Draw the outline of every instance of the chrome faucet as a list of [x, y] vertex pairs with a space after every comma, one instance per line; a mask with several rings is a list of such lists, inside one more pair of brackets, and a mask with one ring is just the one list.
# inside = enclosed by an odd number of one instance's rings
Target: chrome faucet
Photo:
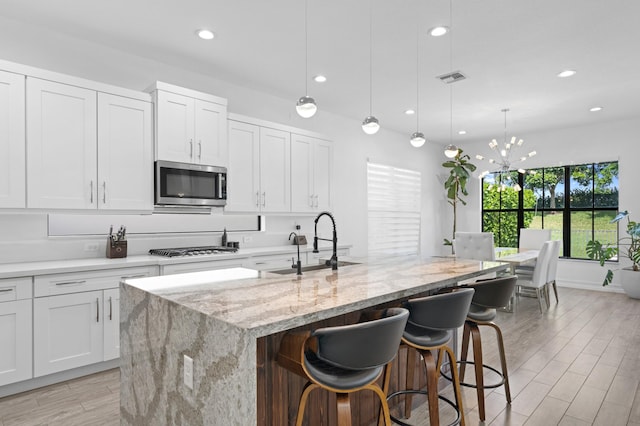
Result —
[[294, 243], [296, 244], [297, 248], [297, 256], [298, 258], [297, 263], [294, 263], [292, 257], [292, 268], [297, 268], [297, 275], [302, 275], [301, 264], [300, 255], [299, 240], [298, 236], [295, 232], [291, 232], [289, 236], [289, 240], [291, 240], [291, 237], [294, 236]]
[[[331, 266], [332, 270], [338, 270], [337, 245], [337, 236], [336, 225], [335, 220], [333, 216], [330, 212], [324, 211], [319, 214], [315, 219], [314, 234], [313, 253], [318, 253], [318, 240], [332, 241], [333, 245], [333, 252], [332, 256], [330, 260], [326, 261], [326, 265]], [[331, 240], [317, 237], [317, 225], [318, 221], [321, 217], [326, 215], [331, 219], [333, 226], [333, 239]]]

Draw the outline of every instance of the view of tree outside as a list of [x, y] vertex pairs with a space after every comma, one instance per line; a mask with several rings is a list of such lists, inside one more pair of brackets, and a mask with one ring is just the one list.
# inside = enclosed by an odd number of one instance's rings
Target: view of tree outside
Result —
[[[489, 174], [483, 179], [482, 220], [483, 231], [493, 233], [497, 245], [503, 247], [518, 247], [517, 235], [520, 228], [552, 229], [552, 239], [565, 240], [562, 255], [570, 257], [586, 259], [586, 245], [589, 240], [596, 239], [604, 243], [617, 243], [618, 225], [610, 223], [618, 211], [618, 162], [613, 162], [555, 167], [528, 170], [524, 175], [515, 172]], [[514, 191], [513, 186], [517, 182], [524, 189], [520, 192]]]

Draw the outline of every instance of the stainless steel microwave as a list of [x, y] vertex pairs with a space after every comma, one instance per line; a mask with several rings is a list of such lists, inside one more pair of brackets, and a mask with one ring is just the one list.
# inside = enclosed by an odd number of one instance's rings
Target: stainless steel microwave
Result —
[[227, 169], [222, 167], [157, 160], [155, 167], [155, 205], [201, 206], [225, 206], [227, 197]]

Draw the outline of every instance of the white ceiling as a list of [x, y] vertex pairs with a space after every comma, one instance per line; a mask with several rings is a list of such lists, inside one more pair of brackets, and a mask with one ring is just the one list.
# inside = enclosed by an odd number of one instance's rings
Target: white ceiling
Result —
[[[640, 1], [628, 0], [453, 0], [453, 33], [436, 39], [425, 34], [430, 27], [450, 24], [450, 0], [373, 0], [373, 112], [383, 126], [408, 134], [416, 130], [416, 118], [404, 114], [403, 110], [416, 106], [416, 39], [420, 39], [420, 128], [430, 141], [447, 142], [450, 134], [450, 87], [453, 94], [453, 136], [455, 141], [485, 140], [503, 135], [504, 117], [500, 109], [511, 108], [507, 120], [509, 135], [637, 117], [640, 109], [640, 56], [637, 52], [640, 35]], [[55, 0], [0, 0], [0, 16], [28, 23], [199, 72], [291, 100], [292, 107], [305, 90], [304, 0]], [[319, 113], [330, 111], [361, 120], [369, 113], [369, 0], [308, 0], [308, 29], [309, 93], [319, 104]], [[454, 70], [461, 70], [469, 79], [447, 86], [434, 77]], [[213, 41], [203, 41], [193, 35], [197, 28], [209, 28], [217, 34]], [[566, 68], [578, 71], [574, 77], [562, 79], [555, 75]], [[328, 81], [320, 86], [309, 78], [318, 73], [326, 74]], [[599, 113], [588, 112], [593, 105], [605, 108]], [[466, 136], [456, 135], [461, 128], [468, 132]]]

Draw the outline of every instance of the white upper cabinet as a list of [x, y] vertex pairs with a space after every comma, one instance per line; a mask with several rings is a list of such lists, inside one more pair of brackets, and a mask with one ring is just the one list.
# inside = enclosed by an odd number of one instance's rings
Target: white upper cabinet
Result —
[[156, 103], [156, 121], [157, 125], [156, 144], [156, 160], [162, 160], [220, 166], [228, 165], [227, 132], [227, 104], [225, 99], [179, 87], [157, 82], [154, 88]]
[[0, 71], [0, 208], [25, 208], [25, 203], [25, 117], [25, 76], [23, 75]]
[[295, 212], [313, 212], [331, 209], [333, 147], [331, 142], [298, 134], [292, 133], [291, 138], [291, 209]]
[[94, 209], [140, 211], [150, 211], [153, 207], [152, 111], [150, 102], [113, 95], [46, 80], [27, 77], [27, 207], [47, 209]]
[[27, 84], [27, 188], [27, 206], [31, 208], [82, 209], [97, 207], [97, 194], [96, 95], [95, 91], [35, 78], [27, 77]]
[[274, 129], [237, 121], [229, 120], [228, 134], [229, 138], [228, 202], [224, 210], [231, 211], [256, 212], [290, 212], [290, 132]]
[[119, 210], [151, 210], [153, 206], [153, 169], [152, 106], [149, 102], [102, 93], [98, 93], [98, 205], [100, 209]]

